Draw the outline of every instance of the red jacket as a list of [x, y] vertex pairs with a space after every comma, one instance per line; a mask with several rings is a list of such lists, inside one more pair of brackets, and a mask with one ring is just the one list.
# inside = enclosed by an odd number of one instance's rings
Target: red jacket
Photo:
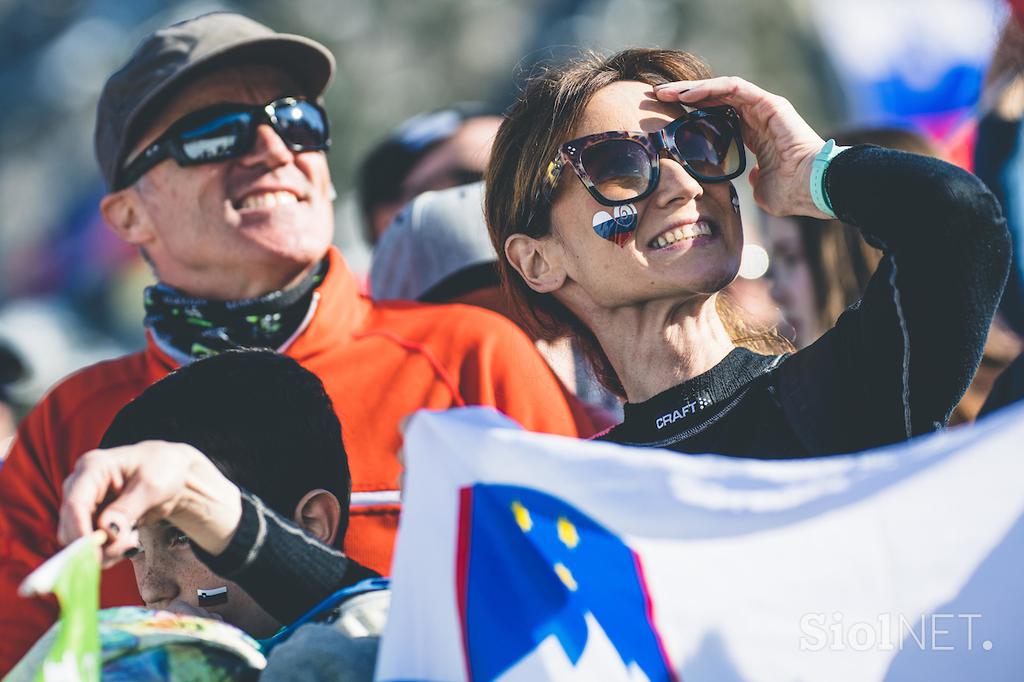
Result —
[[[316, 292], [316, 310], [309, 324], [285, 352], [321, 378], [342, 424], [353, 484], [352, 516], [344, 548], [353, 558], [376, 570], [387, 573], [398, 516], [397, 487], [400, 466], [395, 456], [400, 444], [399, 420], [419, 408], [444, 409], [464, 404], [494, 405], [530, 430], [585, 437], [594, 430], [578, 403], [565, 392], [525, 335], [505, 318], [484, 310], [465, 306], [431, 306], [402, 302], [378, 303], [360, 295], [339, 251], [331, 250], [329, 274]], [[175, 367], [175, 362], [151, 340], [143, 352], [88, 367], [59, 383], [22, 422], [7, 462], [0, 469], [0, 674], [8, 670], [55, 619], [56, 603], [18, 598], [15, 589], [25, 575], [59, 549], [55, 534], [63, 481], [80, 455], [96, 447], [117, 410]], [[102, 575], [101, 607], [141, 603], [129, 562], [122, 562]]]

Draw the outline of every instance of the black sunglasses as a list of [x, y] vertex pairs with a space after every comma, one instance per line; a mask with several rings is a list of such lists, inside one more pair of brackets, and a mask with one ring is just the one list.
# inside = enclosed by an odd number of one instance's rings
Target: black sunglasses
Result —
[[328, 150], [330, 145], [328, 117], [324, 109], [315, 103], [302, 98], [284, 97], [272, 101], [265, 105], [222, 103], [188, 114], [175, 122], [159, 137], [118, 173], [114, 188], [118, 190], [133, 184], [148, 171], [167, 158], [172, 158], [181, 166], [187, 166], [218, 162], [243, 155], [252, 148], [258, 126], [268, 122], [292, 152]]
[[605, 206], [619, 206], [645, 198], [657, 187], [660, 172], [659, 159], [663, 149], [698, 181], [710, 183], [724, 182], [739, 176], [745, 170], [745, 153], [740, 131], [740, 118], [732, 107], [721, 106], [691, 111], [655, 132], [613, 131], [588, 135], [562, 144], [557, 157], [548, 166], [543, 191], [548, 199], [565, 165], [570, 165], [594, 199]]

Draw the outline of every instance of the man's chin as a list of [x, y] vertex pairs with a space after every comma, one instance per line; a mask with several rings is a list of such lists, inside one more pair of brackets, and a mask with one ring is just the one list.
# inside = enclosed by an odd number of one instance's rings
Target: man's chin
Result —
[[274, 267], [278, 264], [288, 267], [305, 267], [320, 262], [326, 255], [332, 243], [332, 232], [326, 231], [318, 234], [312, 233], [308, 230], [298, 230], [290, 229], [271, 229], [249, 230], [243, 233], [247, 243], [244, 250], [254, 262], [264, 264], [268, 267]]

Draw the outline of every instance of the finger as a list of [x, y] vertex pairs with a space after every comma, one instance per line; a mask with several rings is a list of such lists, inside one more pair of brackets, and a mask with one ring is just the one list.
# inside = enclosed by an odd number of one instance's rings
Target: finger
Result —
[[758, 165], [754, 165], [749, 174], [748, 177], [749, 182], [752, 186], [757, 184], [760, 172], [760, 168]]
[[163, 610], [184, 615], [200, 615], [198, 612], [198, 608], [180, 599], [175, 599], [168, 603]]
[[133, 527], [123, 528], [117, 535], [113, 535], [109, 529], [107, 529], [109, 541], [103, 548], [103, 560], [108, 564], [116, 563], [125, 558], [129, 558], [135, 554], [139, 548], [140, 544], [138, 532], [137, 528]]
[[58, 538], [62, 543], [67, 544], [93, 531], [93, 519], [99, 503], [113, 486], [120, 482], [120, 474], [105, 461], [89, 453], [81, 459], [72, 474], [65, 480], [58, 525]]
[[222, 617], [215, 614], [202, 607], [195, 606], [181, 599], [175, 599], [168, 603], [164, 610], [179, 614], [209, 618], [223, 621]]
[[664, 101], [678, 101], [689, 104], [712, 101], [740, 107], [751, 106], [771, 96], [768, 92], [750, 82], [736, 76], [726, 76], [701, 80], [681, 81], [655, 86], [656, 97]]
[[164, 504], [170, 495], [143, 475], [135, 475], [127, 482], [121, 494], [102, 511], [97, 519], [98, 525], [107, 530], [113, 539], [110, 546], [112, 552], [124, 552], [135, 546], [136, 542], [131, 534], [144, 517], [151, 523], [166, 517], [166, 508]]
[[72, 499], [70, 491], [77, 490], [76, 485], [82, 485], [76, 482], [79, 477], [78, 472], [74, 472], [64, 481], [61, 505], [59, 512], [57, 534], [58, 542], [62, 545], [66, 545], [83, 536], [91, 530], [92, 524], [91, 514], [85, 520], [78, 504]]
[[130, 559], [140, 551], [138, 531], [134, 529], [122, 533], [120, 537], [116, 538], [111, 538], [108, 531], [108, 543], [102, 547], [102, 553], [101, 557], [103, 569], [107, 569], [125, 559]]

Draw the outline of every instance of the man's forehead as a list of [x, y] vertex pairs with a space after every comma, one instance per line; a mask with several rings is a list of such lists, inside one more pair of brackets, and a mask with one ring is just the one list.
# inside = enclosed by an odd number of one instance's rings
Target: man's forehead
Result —
[[155, 112], [146, 130], [135, 146], [137, 151], [146, 146], [175, 121], [185, 115], [212, 105], [226, 102], [256, 104], [262, 104], [280, 96], [304, 94], [297, 81], [281, 68], [264, 64], [246, 64], [222, 67], [199, 76], [180, 87], [160, 109]]

